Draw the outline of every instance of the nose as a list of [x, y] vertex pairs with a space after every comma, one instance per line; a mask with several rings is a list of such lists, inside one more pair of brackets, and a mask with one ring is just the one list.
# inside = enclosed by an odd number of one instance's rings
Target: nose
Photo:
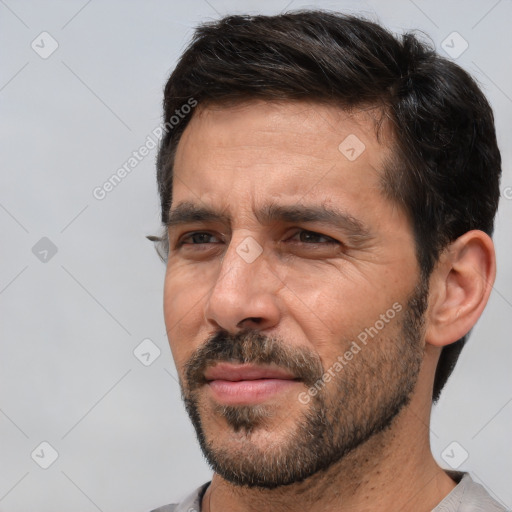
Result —
[[263, 330], [267, 330], [275, 326], [279, 322], [280, 316], [277, 293], [279, 286], [279, 281], [277, 277], [270, 269], [265, 251], [258, 254], [261, 248], [253, 239], [244, 239], [235, 243], [234, 236], [225, 253], [214, 285], [205, 304], [204, 312], [206, 321], [216, 329], [222, 328], [232, 333], [245, 328]]

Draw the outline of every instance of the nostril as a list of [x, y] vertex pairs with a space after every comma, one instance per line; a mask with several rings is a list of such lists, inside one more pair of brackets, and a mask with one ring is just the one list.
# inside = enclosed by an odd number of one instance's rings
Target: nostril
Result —
[[243, 328], [245, 323], [248, 322], [259, 325], [264, 320], [260, 317], [248, 317], [241, 321], [236, 327]]

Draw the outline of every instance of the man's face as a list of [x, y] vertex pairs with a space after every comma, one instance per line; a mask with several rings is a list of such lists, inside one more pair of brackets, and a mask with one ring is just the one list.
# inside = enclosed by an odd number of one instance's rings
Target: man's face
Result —
[[388, 149], [377, 141], [374, 122], [369, 113], [349, 114], [335, 107], [303, 102], [254, 102], [233, 107], [211, 107], [197, 111], [181, 137], [175, 160], [164, 309], [171, 349], [178, 369], [185, 402], [205, 454], [217, 473], [236, 484], [271, 488], [301, 480], [328, 466], [387, 426], [406, 403], [415, 385], [423, 354], [421, 318], [425, 307], [426, 291], [420, 284], [411, 226], [404, 213], [380, 193], [379, 182]]

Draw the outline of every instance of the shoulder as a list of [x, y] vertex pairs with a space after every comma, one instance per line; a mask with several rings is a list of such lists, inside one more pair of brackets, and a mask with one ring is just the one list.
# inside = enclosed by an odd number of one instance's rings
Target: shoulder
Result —
[[182, 501], [178, 503], [166, 505], [153, 510], [150, 512], [200, 512], [201, 508], [201, 501], [204, 494], [210, 483], [211, 482], [207, 482], [195, 490], [190, 494]]

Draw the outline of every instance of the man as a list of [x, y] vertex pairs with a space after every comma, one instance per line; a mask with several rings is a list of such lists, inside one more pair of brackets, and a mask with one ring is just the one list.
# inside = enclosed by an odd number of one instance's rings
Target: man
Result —
[[164, 232], [162, 249], [167, 263], [164, 304], [166, 324], [186, 406], [203, 451], [214, 472], [213, 479], [180, 504], [164, 506], [157, 511], [239, 512], [265, 509], [273, 511], [491, 511], [504, 509], [467, 475], [443, 470], [434, 460], [429, 445], [430, 410], [450, 374], [468, 334], [485, 307], [495, 276], [495, 255], [491, 235], [499, 195], [500, 161], [491, 109], [470, 75], [408, 34], [399, 39], [374, 23], [359, 18], [316, 11], [303, 11], [276, 16], [232, 16], [199, 28], [166, 85], [164, 105], [167, 134], [162, 140], [157, 165]]

